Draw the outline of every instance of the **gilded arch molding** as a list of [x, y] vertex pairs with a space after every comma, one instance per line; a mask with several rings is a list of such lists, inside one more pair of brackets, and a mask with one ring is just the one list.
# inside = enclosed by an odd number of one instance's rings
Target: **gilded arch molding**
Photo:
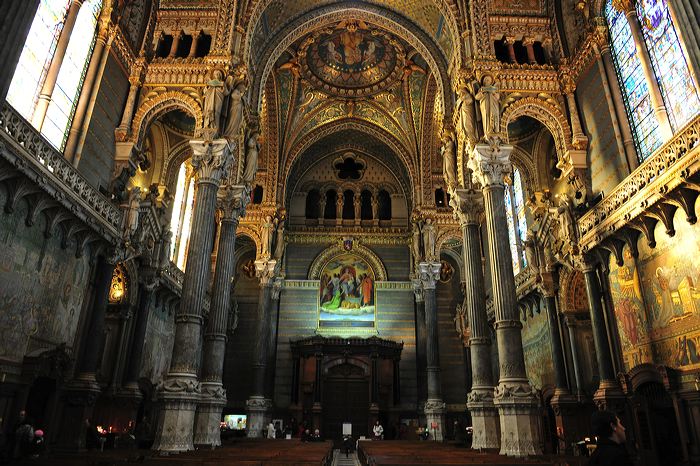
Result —
[[[350, 129], [360, 131], [369, 134], [388, 146], [398, 157], [408, 172], [409, 180], [415, 180], [417, 176], [417, 172], [412, 161], [409, 151], [398, 141], [391, 135], [381, 128], [362, 120], [350, 119], [345, 119], [320, 126], [303, 137], [296, 146], [291, 148], [285, 160], [281, 178], [286, 181], [295, 162], [311, 145], [332, 134], [341, 131]], [[282, 186], [283, 191], [278, 198], [285, 199], [287, 195], [286, 188], [287, 190], [290, 184], [285, 182]], [[411, 183], [411, 193], [406, 193], [407, 197], [411, 194], [414, 199], [417, 187], [415, 183]]]
[[327, 263], [337, 255], [350, 253], [355, 254], [365, 260], [370, 266], [375, 273], [376, 281], [384, 281], [388, 280], [386, 269], [380, 258], [373, 251], [354, 240], [351, 250], [345, 250], [342, 237], [337, 243], [327, 248], [314, 259], [309, 270], [308, 279], [313, 280], [319, 280], [321, 272], [326, 263]]
[[[460, 68], [464, 53], [461, 41], [461, 32], [458, 20], [454, 13], [454, 8], [448, 0], [433, 0], [433, 3], [446, 21], [447, 28], [451, 37], [451, 43], [456, 49], [454, 54], [452, 60], [456, 69]], [[244, 39], [243, 61], [249, 62], [251, 58], [251, 50], [257, 26], [263, 14], [267, 8], [274, 0], [260, 0], [256, 2], [254, 0], [248, 7], [241, 25], [248, 31]], [[370, 5], [376, 8], [381, 8], [380, 5]]]
[[[260, 246], [261, 242], [259, 233], [257, 229], [252, 228], [250, 224], [244, 224], [242, 220], [238, 226], [236, 230], [236, 237], [237, 241], [243, 237], [247, 237], [253, 244], [256, 255], [256, 259], [260, 250]], [[236, 250], [240, 249], [237, 246]]]
[[[267, 46], [261, 56], [267, 57], [261, 73], [256, 73], [253, 81], [251, 108], [255, 108], [260, 114], [263, 104], [264, 85], [273, 70], [274, 65], [282, 54], [297, 41], [314, 30], [336, 23], [349, 17], [376, 25], [407, 41], [410, 45], [416, 49], [427, 62], [432, 74], [437, 75], [438, 94], [441, 98], [442, 106], [446, 115], [452, 113], [453, 101], [447, 67], [441, 52], [429, 37], [424, 32], [420, 31], [419, 38], [411, 29], [412, 25], [404, 18], [391, 11], [379, 7], [375, 5], [364, 5], [360, 8], [356, 7], [349, 8], [342, 4], [326, 6], [315, 10], [294, 21], [275, 35], [267, 44], [274, 44], [274, 48]], [[249, 56], [249, 50], [244, 56], [246, 61], [250, 61], [253, 57]], [[257, 68], [250, 64], [249, 69]]]
[[134, 116], [131, 129], [132, 139], [136, 147], [141, 147], [144, 138], [151, 122], [163, 114], [174, 109], [180, 109], [191, 115], [195, 120], [195, 128], [201, 128], [203, 120], [202, 109], [199, 103], [195, 99], [188, 95], [177, 91], [170, 91], [159, 95], [142, 103], [139, 107]]
[[522, 116], [528, 116], [542, 123], [551, 133], [554, 139], [557, 152], [560, 158], [563, 158], [571, 147], [572, 134], [567, 117], [560, 108], [535, 97], [526, 97], [515, 102], [506, 108], [501, 118], [501, 133], [506, 134], [509, 123]]
[[516, 145], [511, 155], [511, 160], [514, 166], [519, 169], [524, 177], [523, 182], [524, 187], [528, 195], [530, 195], [537, 191], [541, 185], [540, 182], [540, 178], [533, 159], [534, 155], [529, 154]]

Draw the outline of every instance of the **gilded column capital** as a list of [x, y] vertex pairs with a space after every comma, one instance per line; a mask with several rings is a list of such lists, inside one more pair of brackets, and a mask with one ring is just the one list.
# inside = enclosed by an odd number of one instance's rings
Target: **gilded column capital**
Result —
[[612, 0], [612, 6], [616, 11], [621, 12], [626, 14], [632, 13], [636, 13], [635, 8], [635, 4], [634, 0]]
[[452, 195], [451, 202], [454, 213], [454, 217], [458, 220], [461, 226], [468, 225], [480, 225], [484, 211], [484, 201], [483, 194], [479, 191], [472, 188], [467, 189], [455, 189]]
[[245, 185], [234, 185], [228, 184], [221, 187], [218, 192], [217, 201], [217, 209], [221, 211], [223, 221], [233, 221], [237, 223], [240, 218], [245, 215], [246, 207], [250, 199], [250, 188]]
[[419, 274], [419, 279], [421, 283], [423, 290], [435, 289], [437, 281], [440, 276], [440, 270], [441, 266], [440, 262], [421, 262], [418, 264]]
[[514, 147], [506, 144], [501, 144], [499, 139], [493, 139], [490, 144], [481, 143], [476, 145], [469, 160], [468, 166], [472, 171], [472, 178], [473, 182], [478, 183], [483, 187], [506, 184], [506, 177], [510, 176], [512, 172], [512, 165], [510, 161], [510, 155]]
[[191, 164], [197, 176], [198, 182], [207, 182], [219, 185], [227, 168], [233, 157], [229, 149], [229, 145], [225, 139], [217, 139], [212, 141], [198, 139], [200, 140], [190, 140], [190, 145], [193, 151], [193, 155], [191, 160]]

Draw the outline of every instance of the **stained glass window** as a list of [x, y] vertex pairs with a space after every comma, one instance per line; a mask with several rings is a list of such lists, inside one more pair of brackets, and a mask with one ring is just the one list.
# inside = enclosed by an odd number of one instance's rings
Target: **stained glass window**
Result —
[[[63, 149], [83, 83], [84, 77], [95, 42], [97, 21], [103, 0], [87, 0], [81, 6], [58, 74], [57, 79], [45, 117], [39, 129], [49, 142], [57, 148]], [[56, 48], [69, 10], [70, 0], [41, 0], [8, 91], [7, 101], [23, 116], [29, 121], [33, 119], [40, 93], [45, 82], [49, 68], [55, 57]]]
[[644, 159], [653, 153], [663, 142], [659, 128], [659, 123], [654, 115], [648, 85], [644, 75], [641, 62], [638, 56], [635, 43], [630, 26], [624, 13], [619, 12], [612, 6], [612, 2], [608, 1], [606, 8], [606, 14], [611, 40], [612, 53], [629, 120], [633, 133], [639, 156]]
[[194, 203], [194, 181], [193, 172], [188, 161], [182, 163], [179, 169], [170, 227], [173, 234], [173, 240], [171, 244], [170, 258], [183, 272], [185, 268], [187, 248], [191, 232], [192, 214]]
[[675, 132], [700, 112], [700, 99], [677, 35], [668, 7], [666, 0], [637, 0], [637, 11], [646, 45], [648, 49], [655, 75], [658, 81], [672, 128]]
[[524, 252], [523, 244], [527, 231], [524, 197], [522, 180], [520, 172], [517, 168], [514, 168], [512, 185], [506, 185], [505, 194], [505, 205], [513, 270], [516, 275], [527, 265]]

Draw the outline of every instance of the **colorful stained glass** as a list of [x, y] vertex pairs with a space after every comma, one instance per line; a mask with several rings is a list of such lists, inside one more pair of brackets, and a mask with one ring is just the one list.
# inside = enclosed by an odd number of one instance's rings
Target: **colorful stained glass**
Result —
[[644, 159], [652, 154], [663, 143], [658, 122], [654, 115], [648, 85], [644, 75], [641, 62], [638, 56], [635, 42], [627, 19], [623, 13], [619, 12], [612, 7], [612, 1], [607, 2], [606, 13], [609, 30], [614, 61], [625, 103], [626, 108], [632, 129], [639, 156]]
[[31, 120], [42, 85], [54, 54], [58, 38], [61, 32], [70, 0], [41, 0], [31, 26], [16, 69], [7, 94], [7, 101], [23, 116], [28, 120]]
[[700, 112], [700, 98], [679, 41], [668, 7], [666, 0], [637, 0], [637, 11], [646, 45], [648, 49], [655, 75], [658, 81], [672, 128], [675, 132]]

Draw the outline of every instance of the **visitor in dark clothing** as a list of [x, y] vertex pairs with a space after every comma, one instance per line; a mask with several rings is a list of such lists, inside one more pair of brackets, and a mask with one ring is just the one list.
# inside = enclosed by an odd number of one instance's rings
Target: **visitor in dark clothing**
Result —
[[86, 446], [87, 450], [95, 449], [99, 447], [99, 434], [96, 427], [91, 423], [89, 419], [85, 419], [86, 437], [85, 436]]
[[625, 429], [618, 417], [614, 413], [607, 411], [597, 411], [592, 416], [592, 425], [593, 433], [597, 438], [597, 446], [588, 463], [589, 466], [634, 466], [625, 446], [626, 438]]

